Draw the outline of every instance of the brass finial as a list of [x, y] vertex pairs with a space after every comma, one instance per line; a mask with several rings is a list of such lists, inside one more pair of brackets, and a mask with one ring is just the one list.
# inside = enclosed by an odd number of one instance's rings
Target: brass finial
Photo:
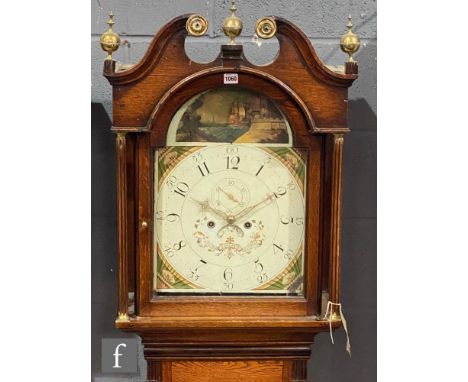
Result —
[[101, 35], [100, 41], [102, 49], [108, 53], [106, 60], [112, 60], [112, 53], [117, 50], [120, 44], [120, 39], [119, 35], [112, 30], [112, 27], [114, 23], [113, 19], [114, 15], [113, 15], [112, 10], [109, 14], [109, 19], [107, 23], [109, 27], [107, 31]]
[[359, 36], [352, 31], [353, 24], [351, 14], [348, 18], [349, 21], [347, 26], [348, 30], [346, 34], [341, 37], [340, 44], [342, 51], [348, 54], [349, 56], [348, 62], [354, 62], [353, 55], [355, 53], [359, 50], [360, 46], [360, 40]]
[[235, 45], [235, 38], [241, 34], [243, 28], [243, 24], [240, 18], [237, 17], [236, 12], [237, 11], [236, 0], [232, 0], [232, 3], [230, 9], [232, 13], [229, 17], [225, 19], [223, 26], [223, 30], [226, 36], [230, 38], [229, 45]]

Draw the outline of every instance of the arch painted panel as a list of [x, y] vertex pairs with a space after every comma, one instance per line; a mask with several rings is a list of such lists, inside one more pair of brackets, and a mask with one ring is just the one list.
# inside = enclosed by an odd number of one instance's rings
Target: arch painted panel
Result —
[[284, 114], [276, 103], [265, 95], [243, 88], [218, 87], [198, 94], [187, 101], [175, 114], [168, 129], [167, 146], [185, 146], [206, 145], [223, 143], [252, 144], [274, 146], [292, 146], [293, 140], [289, 123]]

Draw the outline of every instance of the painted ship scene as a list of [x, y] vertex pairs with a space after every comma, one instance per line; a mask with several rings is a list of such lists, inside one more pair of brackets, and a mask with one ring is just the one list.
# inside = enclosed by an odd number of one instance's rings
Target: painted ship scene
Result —
[[176, 142], [210, 142], [243, 143], [289, 144], [290, 140], [287, 122], [285, 118], [273, 102], [263, 95], [239, 88], [233, 89], [222, 88], [208, 91], [193, 98], [184, 106], [185, 110], [177, 123]]

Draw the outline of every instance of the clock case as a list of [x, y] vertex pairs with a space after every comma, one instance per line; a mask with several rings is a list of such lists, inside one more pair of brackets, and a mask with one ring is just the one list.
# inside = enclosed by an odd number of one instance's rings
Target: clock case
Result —
[[[347, 109], [348, 89], [357, 77], [357, 64], [349, 61], [343, 69], [329, 68], [321, 62], [307, 36], [297, 27], [285, 19], [275, 17], [280, 48], [277, 56], [271, 64], [259, 67], [245, 60], [242, 45], [222, 45], [220, 55], [212, 62], [204, 64], [193, 62], [185, 54], [186, 24], [189, 14], [174, 19], [164, 26], [154, 38], [142, 60], [134, 66], [123, 66], [112, 60], [105, 60], [104, 74], [113, 88], [113, 130], [116, 134], [117, 168], [119, 290], [117, 328], [137, 334], [141, 337], [148, 366], [148, 379], [167, 381], [190, 380], [180, 376], [187, 370], [194, 380], [202, 381], [208, 367], [212, 376], [218, 371], [227, 382], [223, 368], [228, 367], [230, 376], [235, 378], [236, 362], [242, 362], [243, 375], [266, 377], [265, 381], [305, 381], [307, 362], [316, 333], [329, 330], [329, 321], [323, 318], [328, 300], [339, 304], [340, 276], [341, 190], [343, 137], [349, 130], [347, 126]], [[166, 146], [166, 134], [173, 115], [187, 100], [204, 91], [223, 86], [238, 86], [268, 96], [284, 113], [290, 124], [293, 136], [293, 146], [307, 150], [306, 204], [304, 278], [304, 296], [279, 297], [257, 296], [158, 296], [153, 294], [152, 282], [153, 238], [154, 150]], [[223, 85], [224, 73], [239, 73], [239, 85]], [[336, 311], [330, 325], [334, 330], [342, 325]]]

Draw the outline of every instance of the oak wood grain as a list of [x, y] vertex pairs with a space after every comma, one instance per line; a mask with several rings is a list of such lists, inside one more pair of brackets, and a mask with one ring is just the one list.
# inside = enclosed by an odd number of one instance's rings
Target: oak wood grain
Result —
[[186, 361], [184, 362], [172, 362], [172, 382], [210, 382], [214, 381], [233, 382], [282, 382], [283, 363], [276, 361], [265, 361], [209, 362]]
[[[249, 327], [258, 328], [273, 328], [286, 327], [315, 328], [322, 329], [328, 327], [329, 322], [324, 320], [318, 320], [309, 316], [267, 316], [263, 317], [241, 316], [234, 317], [218, 316], [199, 316], [189, 317], [185, 316], [171, 317], [145, 317], [138, 316], [130, 318], [128, 322], [118, 323], [118, 328], [122, 329], [129, 328], [140, 329], [145, 329], [153, 327], [168, 328], [189, 328], [194, 327], [194, 322], [196, 322], [196, 327], [221, 328], [245, 328]], [[340, 325], [335, 322], [331, 325]]]
[[330, 228], [329, 232], [330, 238], [330, 265], [329, 269], [330, 291], [330, 301], [338, 304], [340, 296], [340, 264], [341, 242], [341, 200], [342, 190], [341, 192], [342, 181], [343, 137], [341, 133], [330, 136], [331, 144], [331, 193], [330, 198], [331, 202], [330, 209]]
[[128, 256], [128, 205], [127, 148], [126, 133], [118, 133], [116, 137], [117, 167], [117, 193], [118, 247], [119, 296], [118, 303], [118, 315], [128, 314], [128, 294], [129, 276], [128, 267], [129, 263]]

